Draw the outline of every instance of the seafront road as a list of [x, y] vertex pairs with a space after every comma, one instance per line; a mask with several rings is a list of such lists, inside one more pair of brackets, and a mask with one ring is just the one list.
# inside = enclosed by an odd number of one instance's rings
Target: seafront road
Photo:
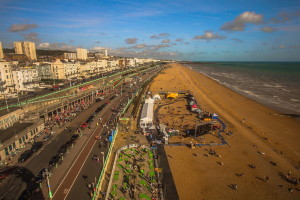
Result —
[[[90, 182], [95, 182], [95, 178], [98, 177], [100, 172], [102, 168], [102, 158], [100, 163], [91, 161], [93, 155], [100, 156], [100, 152], [103, 151], [106, 153], [107, 149], [102, 147], [100, 150], [98, 146], [99, 141], [94, 138], [103, 132], [103, 126], [100, 125], [95, 127], [94, 131], [91, 134], [88, 140], [73, 163], [65, 174], [65, 175], [56, 189], [53, 195], [53, 199], [61, 200], [66, 199], [87, 199], [88, 191], [86, 186], [87, 182], [92, 183]], [[122, 96], [118, 98], [113, 102], [108, 104], [109, 107], [107, 112], [102, 116], [102, 121], [103, 123], [107, 122], [112, 114], [111, 108], [118, 106], [125, 97]], [[85, 179], [81, 176], [87, 175], [87, 179]], [[97, 144], [95, 148], [95, 146], [96, 142]], [[95, 153], [96, 148], [97, 150]]]

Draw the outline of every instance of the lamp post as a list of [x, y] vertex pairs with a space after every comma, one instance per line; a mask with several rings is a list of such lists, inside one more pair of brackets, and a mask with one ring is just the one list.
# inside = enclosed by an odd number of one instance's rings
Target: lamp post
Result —
[[45, 172], [47, 184], [48, 190], [48, 194], [50, 199], [52, 199], [53, 196], [52, 193], [50, 184], [49, 179], [50, 172], [48, 170], [47, 168]]

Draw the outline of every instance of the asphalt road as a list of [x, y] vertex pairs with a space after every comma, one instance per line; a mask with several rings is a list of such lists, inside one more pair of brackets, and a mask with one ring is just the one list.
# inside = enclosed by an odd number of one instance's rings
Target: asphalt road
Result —
[[[102, 127], [98, 126], [92, 134], [89, 141], [81, 146], [75, 144], [75, 147], [81, 149], [81, 153], [78, 155], [72, 155], [75, 161], [69, 169], [64, 169], [58, 165], [58, 169], [53, 168], [54, 172], [53, 177], [59, 171], [67, 176], [60, 178], [63, 180], [57, 181], [62, 184], [51, 185], [54, 192], [54, 199], [88, 199], [88, 190], [86, 186], [87, 181], [90, 182], [95, 182], [95, 177], [98, 177], [102, 167], [102, 158], [100, 162], [92, 162], [92, 156], [95, 155], [102, 156], [99, 152], [107, 152], [107, 148], [103, 148], [103, 143], [100, 149], [98, 145], [100, 143], [93, 138], [102, 131]], [[101, 105], [111, 97], [111, 95], [102, 101], [94, 104], [87, 109], [83, 111], [68, 125], [68, 129], [58, 134], [50, 141], [44, 144], [43, 148], [39, 152], [34, 154], [26, 163], [22, 165], [26, 175], [21, 178], [17, 178], [15, 175], [10, 177], [6, 184], [0, 184], [0, 199], [7, 200], [18, 199], [18, 197], [25, 188], [30, 188], [30, 183], [41, 169], [48, 167], [48, 163], [51, 157], [57, 154], [57, 151], [61, 145], [65, 144], [80, 125], [83, 122]], [[116, 98], [110, 103], [106, 107], [95, 119], [95, 122], [101, 115], [103, 124], [107, 120], [113, 112], [108, 108], [117, 106], [113, 104], [126, 104], [129, 97], [129, 93], [139, 88], [139, 84], [138, 84], [131, 88], [127, 88], [128, 85], [123, 86], [123, 90], [128, 89], [123, 94], [123, 95]], [[44, 189], [37, 189], [31, 199], [43, 199], [47, 198], [47, 194], [45, 191], [45, 184], [43, 184]], [[86, 179], [82, 178], [82, 174], [87, 175]], [[83, 132], [91, 132], [91, 130], [86, 130]]]

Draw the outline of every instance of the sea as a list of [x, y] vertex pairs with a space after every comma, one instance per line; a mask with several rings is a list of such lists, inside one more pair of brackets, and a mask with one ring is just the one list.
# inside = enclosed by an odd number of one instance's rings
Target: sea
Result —
[[198, 62], [185, 64], [184, 65], [213, 79], [223, 85], [235, 91], [240, 94], [245, 96], [273, 109], [278, 111], [282, 114], [299, 118], [300, 114], [300, 62], [208, 62], [204, 63]]

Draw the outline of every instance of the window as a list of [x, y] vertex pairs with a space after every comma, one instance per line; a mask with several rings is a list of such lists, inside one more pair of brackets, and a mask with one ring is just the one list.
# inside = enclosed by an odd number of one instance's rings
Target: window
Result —
[[12, 149], [12, 145], [9, 145], [9, 151], [13, 150]]
[[5, 154], [8, 155], [9, 155], [9, 151], [8, 148], [5, 148]]
[[22, 138], [19, 139], [19, 144], [22, 144]]
[[14, 149], [16, 148], [16, 146], [15, 142], [12, 144]]

